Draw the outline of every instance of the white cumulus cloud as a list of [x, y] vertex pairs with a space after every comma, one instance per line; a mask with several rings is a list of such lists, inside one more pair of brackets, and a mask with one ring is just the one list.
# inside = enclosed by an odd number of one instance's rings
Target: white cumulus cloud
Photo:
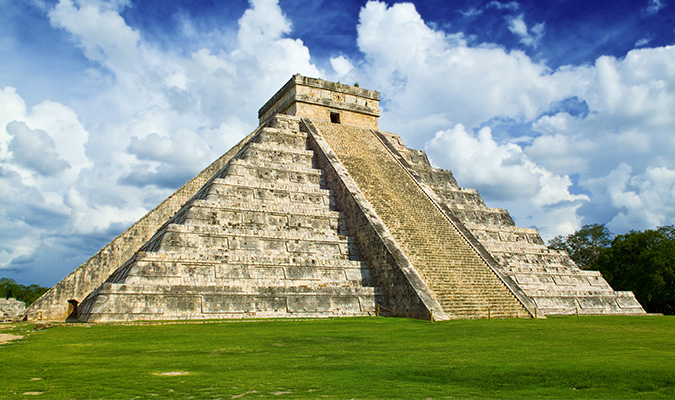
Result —
[[13, 122], [7, 125], [7, 131], [13, 138], [9, 145], [9, 149], [12, 154], [12, 161], [26, 168], [34, 171], [41, 175], [56, 175], [68, 168], [69, 164], [58, 156], [55, 150], [55, 143], [47, 133], [41, 130], [32, 130], [22, 122]]
[[509, 23], [508, 27], [511, 32], [520, 37], [521, 43], [533, 47], [537, 47], [544, 33], [544, 24], [542, 23], [535, 24], [532, 28], [528, 28], [521, 13], [521, 15], [514, 17], [508, 19]]
[[[91, 64], [84, 79], [95, 89], [86, 99], [67, 103], [48, 99], [32, 106], [12, 87], [4, 87], [0, 94], [0, 187], [13, 188], [0, 195], [4, 205], [0, 218], [3, 228], [11, 228], [14, 235], [0, 246], [0, 267], [17, 268], [14, 263], [37, 263], [47, 254], [56, 255], [64, 265], [56, 265], [56, 277], [63, 276], [97, 250], [77, 247], [76, 241], [90, 242], [99, 237], [104, 243], [137, 219], [228, 149], [257, 125], [257, 109], [296, 72], [316, 77], [324, 75], [310, 60], [309, 50], [301, 40], [290, 37], [292, 25], [275, 0], [253, 0], [240, 19], [235, 40], [224, 36], [220, 39], [232, 45], [228, 51], [203, 48], [187, 54], [176, 48], [162, 48], [145, 40], [139, 31], [127, 24], [121, 13], [132, 1], [60, 0], [55, 4], [42, 7], [52, 27], [69, 35]], [[206, 32], [210, 44], [215, 36], [228, 33]]]
[[[478, 188], [492, 206], [509, 208], [519, 225], [539, 227], [545, 237], [571, 232], [585, 223], [610, 223], [615, 232], [675, 222], [673, 211], [662, 204], [672, 204], [667, 178], [661, 186], [653, 180], [654, 174], [665, 175], [675, 168], [675, 113], [675, 46], [635, 49], [620, 58], [600, 56], [593, 65], [565, 66], [553, 70], [520, 52], [489, 44], [471, 45], [464, 40], [462, 34], [443, 31], [427, 24], [411, 4], [388, 5], [371, 0], [361, 11], [358, 29], [358, 44], [366, 59], [363, 70], [370, 87], [379, 88], [383, 93], [381, 127], [399, 133], [409, 146], [426, 149], [435, 165], [453, 170], [461, 186]], [[521, 15], [512, 19], [511, 30], [534, 46], [544, 33], [544, 26], [528, 28]], [[625, 178], [625, 186], [612, 189], [606, 182], [619, 177]], [[622, 163], [631, 168], [630, 176], [617, 175]], [[629, 203], [633, 192], [640, 203]]]
[[371, 87], [376, 87], [387, 95], [382, 120], [405, 136], [429, 134], [438, 129], [460, 123], [466, 126], [474, 126], [493, 117], [520, 118], [533, 119], [552, 102], [569, 96], [579, 84], [583, 84], [585, 70], [567, 70], [552, 74], [547, 66], [534, 62], [519, 50], [509, 51], [497, 46], [469, 46], [460, 34], [449, 34], [429, 27], [411, 4], [401, 3], [390, 7], [380, 2], [368, 2], [361, 12], [358, 30], [358, 43], [368, 62], [364, 68]]

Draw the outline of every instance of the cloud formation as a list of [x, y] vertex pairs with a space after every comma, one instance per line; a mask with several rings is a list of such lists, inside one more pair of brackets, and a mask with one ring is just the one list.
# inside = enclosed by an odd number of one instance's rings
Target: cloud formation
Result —
[[9, 150], [12, 155], [12, 161], [25, 168], [44, 176], [57, 175], [69, 167], [68, 163], [60, 158], [55, 149], [55, 142], [46, 132], [39, 130], [32, 130], [23, 122], [10, 122], [6, 128], [8, 134], [13, 137], [9, 145]]
[[[572, 232], [583, 223], [606, 222], [616, 233], [675, 222], [673, 210], [661, 204], [672, 204], [668, 178], [675, 167], [674, 140], [671, 133], [675, 123], [672, 111], [675, 107], [675, 46], [630, 51], [623, 59], [602, 56], [591, 66], [564, 66], [554, 71], [520, 52], [489, 45], [470, 46], [462, 35], [436, 30], [425, 23], [412, 5], [370, 2], [362, 9], [358, 30], [360, 47], [368, 62], [364, 69], [372, 83], [388, 94], [381, 122], [404, 136], [407, 142], [426, 149], [437, 166], [452, 169], [461, 185], [480, 188], [490, 204], [509, 208], [521, 225], [537, 225], [545, 237]], [[514, 30], [524, 36], [530, 32], [523, 23], [517, 23]], [[622, 186], [609, 187], [619, 177], [626, 183]]]
[[666, 6], [666, 2], [665, 4], [662, 0], [649, 0], [647, 6], [646, 11], [651, 14], [654, 14], [658, 12]]
[[[470, 46], [461, 34], [451, 34], [429, 27], [411, 4], [399, 4], [389, 7], [384, 3], [371, 1], [362, 9], [358, 31], [358, 44], [367, 61], [364, 71], [368, 76], [372, 86], [380, 88], [392, 102], [387, 109], [387, 118], [400, 132], [411, 133], [416, 130], [429, 134], [430, 130], [460, 123], [472, 127], [495, 117], [532, 119], [544, 110], [550, 102], [572, 95], [573, 89], [567, 84], [577, 77], [578, 71], [565, 71], [553, 76], [545, 65], [534, 62], [522, 52], [517, 50], [508, 51], [501, 47], [486, 45]], [[411, 117], [425, 116], [426, 121], [415, 120], [415, 126], [408, 126]]]
[[544, 33], [544, 23], [535, 24], [532, 28], [528, 28], [521, 13], [520, 16], [508, 18], [509, 24], [508, 29], [514, 34], [520, 37], [520, 42], [526, 46], [537, 47]]
[[[550, 36], [548, 21], [528, 26], [531, 16], [518, 2], [492, 2], [463, 14], [468, 19], [495, 12], [495, 19], [516, 48], [478, 40], [449, 26], [425, 21], [412, 3], [366, 2], [355, 23], [357, 53], [338, 52], [318, 60], [302, 40], [293, 36], [294, 23], [275, 0], [251, 0], [231, 30], [207, 30], [182, 14], [180, 35], [190, 42], [189, 51], [175, 43], [150, 41], [148, 34], [122, 17], [134, 5], [131, 0], [61, 0], [38, 9], [54, 34], [65, 35], [81, 53], [81, 74], [51, 79], [72, 90], [68, 96], [45, 98], [43, 93], [20, 92], [9, 82], [0, 81], [0, 227], [0, 267], [31, 283], [53, 284], [253, 129], [258, 108], [295, 73], [352, 83], [382, 92], [380, 127], [401, 134], [408, 146], [426, 150], [435, 165], [452, 170], [461, 186], [478, 188], [489, 206], [508, 208], [520, 226], [536, 226], [546, 238], [571, 232], [585, 223], [604, 222], [616, 233], [675, 223], [675, 135], [675, 46], [633, 49], [621, 57], [599, 56], [592, 63], [552, 67], [527, 55]], [[654, 15], [667, 5], [655, 0], [642, 7]]]
[[[205, 47], [185, 56], [171, 49], [162, 49], [143, 39], [139, 31], [128, 25], [119, 13], [132, 4], [127, 1], [61, 0], [46, 12], [52, 26], [69, 34], [91, 64], [85, 79], [98, 90], [83, 102], [74, 104], [77, 110], [58, 102], [47, 100], [30, 108], [13, 87], [5, 87], [0, 92], [3, 107], [0, 111], [0, 185], [13, 190], [3, 191], [2, 227], [12, 229], [14, 237], [0, 244], [0, 268], [14, 269], [20, 263], [36, 264], [41, 256], [34, 250], [50, 248], [62, 258], [56, 262], [60, 275], [75, 267], [58, 262], [82, 262], [97, 250], [90, 248], [64, 254], [59, 248], [66, 234], [72, 236], [70, 247], [74, 245], [78, 237], [110, 237], [134, 221], [211, 162], [254, 128], [257, 109], [295, 72], [317, 77], [324, 74], [311, 63], [309, 51], [300, 40], [286, 37], [292, 26], [275, 0], [254, 0], [239, 20], [236, 46], [230, 51], [213, 52]], [[44, 211], [41, 221], [27, 221], [26, 215], [37, 215], [37, 208]], [[26, 193], [33, 193], [26, 202]]]

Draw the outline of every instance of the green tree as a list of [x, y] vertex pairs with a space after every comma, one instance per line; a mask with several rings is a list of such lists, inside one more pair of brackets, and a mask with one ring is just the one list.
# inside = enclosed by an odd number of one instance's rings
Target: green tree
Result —
[[30, 305], [49, 289], [49, 288], [39, 286], [34, 284], [29, 286], [22, 285], [9, 278], [0, 278], [0, 298], [14, 298], [23, 301], [26, 305]]
[[602, 251], [595, 267], [600, 270], [607, 281], [616, 290], [628, 290], [633, 291], [638, 301], [650, 312], [658, 312], [672, 315], [675, 311], [675, 226], [667, 226], [652, 230], [647, 230], [643, 232], [633, 231], [626, 234], [617, 236], [612, 242], [610, 247]]
[[584, 226], [579, 230], [572, 234], [565, 236], [560, 235], [553, 238], [549, 243], [548, 247], [552, 249], [566, 251], [579, 267], [583, 269], [589, 269], [596, 263], [602, 251], [610, 245], [611, 241], [611, 234], [607, 228], [601, 224], [589, 224]]

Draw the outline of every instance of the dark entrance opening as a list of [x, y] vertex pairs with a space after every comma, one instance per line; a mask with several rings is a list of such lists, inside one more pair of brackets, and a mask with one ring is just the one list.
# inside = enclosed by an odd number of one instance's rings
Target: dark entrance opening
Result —
[[332, 123], [340, 124], [340, 114], [336, 112], [330, 112], [330, 119]]
[[69, 305], [68, 306], [68, 316], [66, 320], [69, 321], [77, 321], [78, 319], [78, 302], [77, 300], [71, 299], [72, 300], [68, 300]]

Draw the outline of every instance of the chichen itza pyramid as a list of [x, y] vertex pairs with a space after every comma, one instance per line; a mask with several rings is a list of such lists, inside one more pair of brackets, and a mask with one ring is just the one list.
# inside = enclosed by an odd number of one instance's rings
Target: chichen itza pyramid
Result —
[[432, 167], [423, 151], [406, 148], [398, 135], [378, 130], [379, 92], [296, 75], [260, 109], [258, 128], [46, 293], [26, 311], [29, 320], [77, 320], [89, 322], [155, 320], [283, 317], [373, 316], [378, 308], [387, 315], [437, 319], [472, 318], [544, 317], [553, 314], [641, 314], [645, 312], [632, 293], [614, 291], [597, 271], [580, 270], [566, 253], [547, 249], [536, 230], [517, 227], [506, 210], [487, 207], [476, 190], [459, 187], [450, 171]]

